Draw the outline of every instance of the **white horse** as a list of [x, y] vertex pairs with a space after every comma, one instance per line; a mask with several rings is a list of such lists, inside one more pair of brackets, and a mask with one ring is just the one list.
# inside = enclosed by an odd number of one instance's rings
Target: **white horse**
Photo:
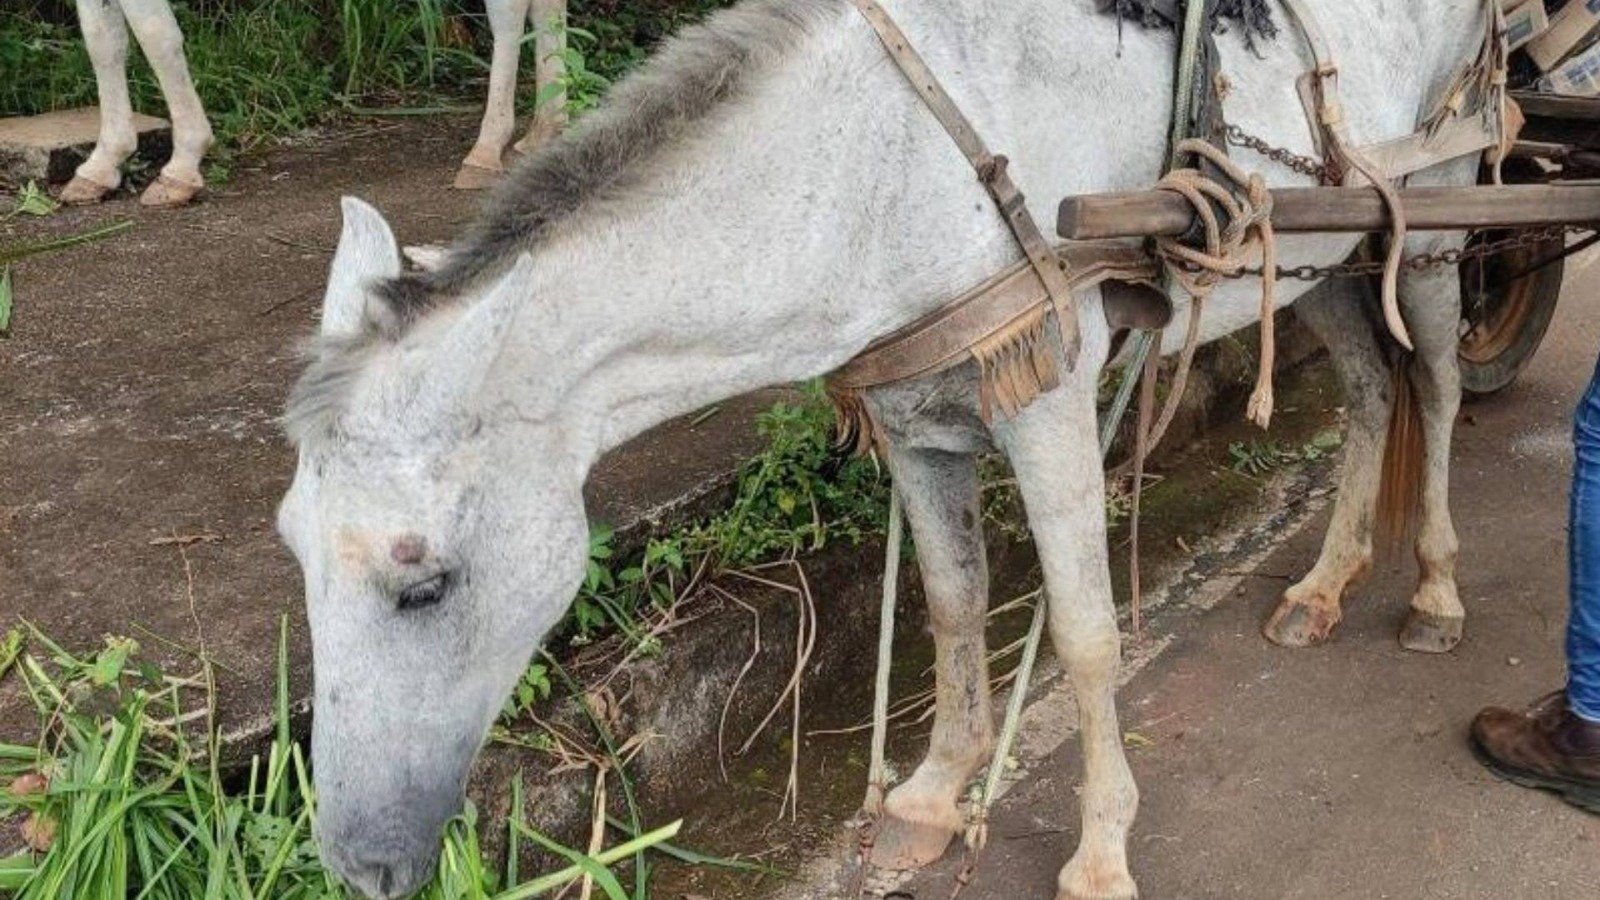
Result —
[[[189, 203], [205, 186], [200, 164], [213, 142], [213, 133], [188, 68], [181, 31], [167, 0], [76, 0], [80, 25], [96, 76], [101, 122], [96, 146], [60, 195], [69, 204], [96, 203], [121, 186], [121, 167], [138, 145], [126, 73], [129, 28], [133, 31], [161, 86], [172, 119], [173, 149], [171, 158], [140, 198], [144, 206], [171, 207]], [[536, 86], [541, 101], [528, 134], [515, 148], [524, 154], [558, 134], [565, 121], [563, 94], [566, 0], [485, 0], [493, 35], [493, 47], [489, 93], [479, 138], [456, 177], [455, 187], [469, 189], [485, 188], [504, 172], [502, 157], [514, 127], [517, 72], [525, 24], [531, 22], [535, 34]]]
[[59, 197], [68, 204], [96, 203], [121, 186], [121, 166], [136, 149], [137, 141], [126, 71], [129, 28], [133, 31], [160, 84], [172, 120], [173, 150], [170, 160], [141, 196], [141, 203], [159, 208], [187, 204], [205, 185], [200, 163], [213, 142], [213, 133], [188, 68], [183, 47], [183, 36], [167, 0], [77, 0], [77, 14], [96, 78], [101, 119], [97, 144]]
[[[299, 450], [298, 470], [279, 511], [279, 529], [302, 565], [315, 654], [314, 754], [322, 851], [330, 866], [371, 897], [402, 897], [429, 877], [442, 824], [460, 809], [465, 776], [483, 737], [534, 648], [566, 611], [583, 577], [587, 529], [581, 486], [600, 454], [657, 423], [758, 387], [816, 377], [1020, 258], [1020, 251], [968, 165], [847, 0], [749, 0], [679, 37], [573, 131], [518, 168], [437, 272], [403, 277], [394, 236], [378, 211], [350, 199], [322, 311], [320, 348], [292, 400], [287, 424]], [[870, 395], [919, 550], [937, 650], [937, 714], [927, 759], [891, 795], [875, 861], [913, 867], [938, 857], [963, 824], [957, 800], [993, 744], [983, 634], [987, 594], [974, 454], [998, 445], [1015, 469], [1043, 567], [1054, 647], [1077, 689], [1086, 767], [1078, 849], [1059, 874], [1059, 898], [1127, 898], [1137, 893], [1125, 853], [1138, 795], [1126, 761], [1113, 698], [1121, 646], [1108, 569], [1094, 395], [1112, 341], [1098, 290], [1081, 297], [1082, 358], [1060, 386], [1010, 420], [982, 425], [971, 367]], [[886, 5], [1034, 200], [1041, 220], [1064, 194], [1148, 187], [1163, 171], [1175, 49], [1170, 33], [1118, 28], [1088, 0], [887, 0]], [[1347, 114], [1358, 145], [1409, 134], [1484, 33], [1478, 0], [1346, 0], [1317, 5], [1341, 67]], [[1300, 307], [1332, 347], [1349, 395], [1349, 440], [1334, 520], [1316, 568], [1290, 591], [1268, 632], [1286, 644], [1319, 641], [1337, 619], [1340, 596], [1369, 567], [1378, 476], [1392, 394], [1380, 343], [1353, 299], [1323, 293]], [[1401, 298], [1418, 351], [1412, 374], [1424, 415], [1427, 463], [1417, 554], [1423, 572], [1406, 642], [1438, 649], [1460, 631], [1455, 539], [1446, 502], [1447, 449], [1459, 393], [1455, 351], [1460, 287], [1453, 269], [1405, 273]], [[1313, 141], [1294, 84], [1312, 60], [1273, 3], [1285, 33], [1251, 53], [1237, 34], [1221, 36], [1229, 120], [1272, 144], [1311, 154]], [[1236, 283], [1211, 298], [1201, 338], [1212, 340], [1258, 319], [1258, 285]], [[1284, 265], [1338, 263], [1356, 247], [1348, 235], [1283, 238]], [[1469, 184], [1477, 163], [1468, 159], [1415, 176], [1413, 183]], [[1461, 246], [1462, 234], [1411, 236], [1411, 252]], [[1305, 185], [1305, 177], [1250, 157], [1278, 185]], [[1278, 300], [1289, 304], [1308, 288], [1284, 283]]]
[[454, 185], [457, 189], [481, 189], [492, 185], [505, 171], [506, 148], [514, 131], [517, 75], [525, 22], [532, 28], [536, 64], [536, 95], [539, 99], [529, 131], [513, 148], [515, 155], [526, 155], [559, 134], [566, 121], [565, 95], [561, 87], [565, 76], [567, 0], [486, 0], [485, 4], [493, 36], [489, 91], [479, 137], [457, 174]]

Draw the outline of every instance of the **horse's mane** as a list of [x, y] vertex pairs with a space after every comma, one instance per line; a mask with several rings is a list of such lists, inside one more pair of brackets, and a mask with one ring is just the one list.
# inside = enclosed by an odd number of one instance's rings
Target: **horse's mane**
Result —
[[503, 272], [523, 252], [533, 247], [586, 204], [618, 195], [637, 184], [651, 159], [692, 133], [707, 114], [741, 93], [758, 75], [783, 58], [826, 14], [842, 12], [845, 0], [748, 0], [669, 40], [644, 68], [617, 84], [604, 104], [584, 117], [567, 136], [543, 148], [514, 169], [492, 196], [480, 218], [436, 271], [399, 277], [378, 287], [396, 320], [403, 323]]
[[425, 312], [463, 299], [514, 264], [519, 255], [535, 247], [586, 205], [622, 195], [645, 177], [650, 161], [693, 134], [707, 115], [735, 98], [786, 56], [828, 14], [844, 14], [846, 0], [746, 0], [673, 38], [639, 71], [616, 84], [600, 107], [584, 116], [574, 128], [518, 165], [492, 195], [480, 217], [436, 270], [403, 275], [372, 286], [378, 300], [356, 335], [317, 337], [308, 348], [309, 363], [292, 392], [283, 423], [294, 441], [334, 430], [352, 385], [377, 347], [399, 339]]
[[[1233, 22], [1242, 28], [1246, 43], [1252, 43], [1256, 37], [1273, 38], [1277, 31], [1267, 0], [1218, 0], [1210, 14], [1212, 28], [1219, 30], [1224, 28], [1226, 22]], [[1173, 27], [1174, 24], [1153, 9], [1151, 0], [1098, 0], [1101, 10], [1117, 17], [1119, 21], [1130, 20], [1148, 27]], [[1181, 11], [1183, 4], [1182, 0], [1175, 0], [1174, 5]]]

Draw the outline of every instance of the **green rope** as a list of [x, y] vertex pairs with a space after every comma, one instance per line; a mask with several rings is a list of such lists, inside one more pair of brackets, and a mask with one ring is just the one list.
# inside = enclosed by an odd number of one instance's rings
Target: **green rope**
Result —
[[878, 650], [878, 666], [875, 685], [873, 726], [868, 790], [864, 809], [870, 817], [881, 816], [886, 789], [885, 761], [892, 651], [898, 575], [903, 540], [902, 507], [897, 488], [891, 491], [890, 506], [880, 618]]

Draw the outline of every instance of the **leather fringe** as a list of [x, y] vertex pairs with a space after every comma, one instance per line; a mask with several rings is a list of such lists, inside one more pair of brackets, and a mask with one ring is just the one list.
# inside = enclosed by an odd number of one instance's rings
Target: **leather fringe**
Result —
[[[985, 424], [991, 424], [997, 414], [1003, 419], [1014, 417], [1040, 395], [1060, 385], [1060, 366], [1051, 346], [1049, 325], [1052, 306], [1047, 301], [1023, 314], [1004, 327], [975, 344], [969, 351], [980, 370], [980, 414]], [[885, 438], [865, 404], [862, 390], [844, 386], [828, 379], [824, 387], [835, 410], [836, 422], [835, 450], [862, 456], [875, 449], [882, 452]]]
[[973, 346], [971, 352], [980, 369], [980, 413], [985, 424], [991, 423], [997, 409], [1002, 417], [1008, 419], [1015, 416], [1041, 394], [1057, 387], [1060, 381], [1059, 365], [1047, 341], [1050, 304], [1042, 304]]

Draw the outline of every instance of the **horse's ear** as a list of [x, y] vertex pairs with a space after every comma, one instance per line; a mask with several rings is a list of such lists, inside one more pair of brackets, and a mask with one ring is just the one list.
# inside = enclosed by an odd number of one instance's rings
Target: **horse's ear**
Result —
[[330, 272], [321, 321], [321, 332], [326, 335], [351, 335], [361, 329], [370, 297], [368, 286], [374, 280], [394, 277], [400, 274], [400, 254], [394, 235], [381, 213], [365, 202], [353, 197], [342, 199], [343, 227]]

